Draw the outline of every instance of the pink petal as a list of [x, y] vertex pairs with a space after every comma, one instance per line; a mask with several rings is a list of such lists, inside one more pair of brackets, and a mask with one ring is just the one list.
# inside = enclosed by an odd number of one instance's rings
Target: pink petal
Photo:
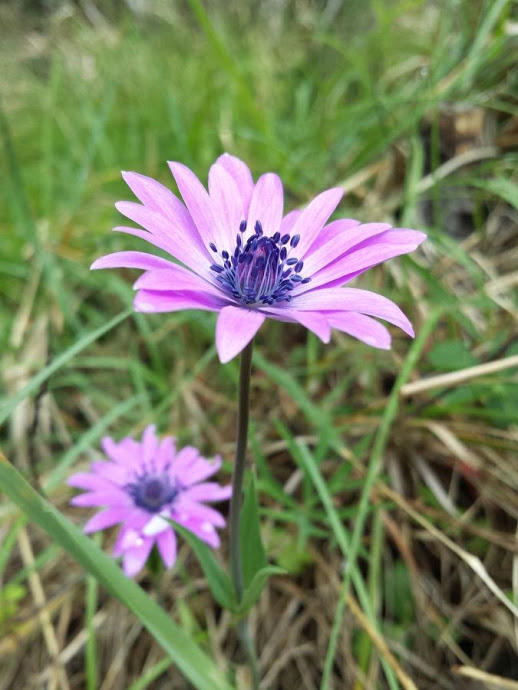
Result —
[[[182, 470], [181, 468], [183, 483], [186, 485], [191, 485], [201, 481], [211, 476], [217, 472], [221, 465], [221, 458], [216, 457], [214, 462], [209, 462], [199, 456], [196, 461], [187, 466], [183, 465]], [[175, 472], [180, 473], [180, 463], [175, 468]]]
[[250, 171], [247, 165], [238, 158], [229, 154], [225, 153], [218, 158], [216, 163], [224, 167], [234, 180], [236, 184], [241, 200], [245, 215], [242, 218], [248, 218], [248, 211], [254, 187], [253, 179]]
[[[200, 461], [203, 463], [207, 461], [200, 458], [200, 453], [195, 447], [189, 446], [184, 446], [176, 455], [171, 466], [171, 469], [177, 477], [183, 476], [187, 468], [194, 466]], [[222, 462], [221, 461], [212, 463], [217, 470]]]
[[214, 548], [218, 548], [220, 545], [220, 539], [213, 525], [209, 522], [198, 520], [188, 515], [182, 514], [172, 516], [172, 518], [177, 522], [184, 527], [195, 534], [199, 538]]
[[183, 228], [203, 254], [206, 249], [195, 225], [188, 211], [179, 199], [167, 188], [155, 180], [146, 176], [137, 173], [129, 172], [122, 172], [122, 176], [137, 198], [146, 206], [150, 209], [164, 216], [179, 228]]
[[152, 269], [160, 269], [167, 268], [176, 265], [166, 259], [142, 252], [134, 251], [122, 251], [109, 254], [99, 258], [90, 266], [91, 270], [109, 268], [134, 268], [147, 270]]
[[337, 260], [353, 247], [370, 238], [389, 230], [391, 226], [385, 223], [372, 223], [361, 225], [350, 225], [348, 221], [337, 220], [327, 225], [318, 236], [310, 249], [304, 257], [304, 274], [311, 276], [322, 268]]
[[258, 180], [255, 186], [250, 204], [248, 216], [248, 235], [253, 234], [256, 221], [260, 221], [265, 235], [270, 236], [279, 230], [282, 218], [283, 208], [283, 187], [280, 179], [275, 173], [268, 173], [261, 176]]
[[157, 471], [163, 471], [172, 461], [175, 455], [176, 450], [175, 443], [175, 439], [169, 436], [164, 438], [161, 442], [157, 453], [156, 460]]
[[118, 226], [113, 228], [113, 232], [121, 232], [141, 239], [159, 248], [178, 259], [174, 252], [174, 245], [166, 238], [161, 235], [160, 237], [142, 229], [125, 226]]
[[171, 255], [196, 272], [203, 274], [208, 272], [210, 264], [209, 248], [200, 247], [199, 240], [193, 239], [191, 229], [179, 224], [175, 225], [163, 215], [137, 203], [121, 201], [114, 204], [120, 213], [141, 226], [153, 235]]
[[297, 256], [301, 258], [312, 244], [335, 209], [343, 196], [343, 190], [339, 188], [333, 188], [320, 194], [312, 200], [308, 206], [304, 209], [294, 225], [292, 231], [292, 235], [300, 234], [300, 240], [297, 250]]
[[184, 514], [189, 515], [189, 519], [194, 519], [203, 522], [207, 522], [216, 527], [223, 527], [225, 524], [225, 520], [220, 512], [209, 506], [189, 500], [187, 492], [183, 492], [175, 505], [172, 515], [172, 519], [177, 519], [174, 517], [176, 514], [180, 515]]
[[239, 353], [251, 341], [266, 318], [264, 314], [259, 311], [233, 306], [225, 306], [221, 311], [218, 318], [216, 328], [216, 346], [221, 363], [225, 363], [229, 361]]
[[227, 241], [228, 235], [219, 220], [214, 214], [209, 194], [193, 172], [181, 163], [169, 162], [169, 166], [177, 184], [183, 199], [196, 225], [206, 247], [208, 247], [210, 242], [214, 242], [220, 251], [224, 248]]
[[327, 317], [317, 312], [303, 311], [298, 311], [295, 309], [287, 309], [268, 307], [267, 311], [268, 315], [272, 314], [275, 317], [280, 317], [280, 320], [285, 320], [286, 313], [287, 311], [292, 318], [289, 320], [297, 322], [309, 330], [313, 332], [325, 343], [330, 342], [331, 328], [328, 322]]
[[168, 268], [150, 270], [141, 275], [134, 284], [134, 289], [139, 289], [154, 290], [168, 292], [191, 292], [206, 293], [217, 297], [221, 294], [218, 288], [192, 272], [177, 265], [173, 265]]
[[78, 488], [94, 490], [100, 487], [108, 488], [111, 484], [108, 480], [97, 476], [91, 472], [81, 472], [70, 476], [66, 481], [67, 485]]
[[177, 554], [177, 543], [175, 535], [172, 528], [161, 533], [157, 537], [156, 542], [161, 556], [166, 568], [171, 568], [175, 562]]
[[138, 465], [140, 454], [140, 445], [131, 438], [126, 438], [117, 443], [110, 437], [103, 437], [101, 440], [101, 447], [108, 457], [125, 468], [129, 465]]
[[362, 314], [351, 312], [343, 312], [339, 313], [329, 313], [328, 318], [329, 322], [332, 327], [345, 333], [373, 347], [381, 349], [390, 349], [391, 343], [391, 337], [389, 332], [386, 327], [370, 317]]
[[226, 238], [224, 245], [216, 245], [220, 252], [225, 249], [231, 253], [235, 243], [235, 237], [238, 232], [241, 221], [246, 218], [245, 211], [242, 199], [238, 189], [233, 179], [227, 171], [220, 164], [216, 164], [210, 167], [209, 176], [209, 192], [214, 214], [220, 224], [223, 228]]
[[103, 488], [93, 491], [81, 494], [74, 497], [70, 500], [71, 505], [82, 507], [90, 507], [109, 506], [118, 507], [131, 506], [133, 502], [131, 497], [122, 489], [117, 488], [114, 484], [112, 488]]
[[114, 525], [125, 521], [131, 509], [118, 507], [110, 507], [94, 515], [86, 524], [83, 531], [88, 534], [109, 528]]
[[201, 294], [191, 293], [178, 293], [144, 290], [140, 290], [137, 294], [134, 300], [134, 307], [136, 311], [151, 313], [166, 312], [172, 312], [187, 309], [200, 309], [210, 311], [218, 311], [227, 305], [229, 301], [214, 297], [205, 293]]
[[144, 538], [141, 545], [125, 551], [123, 555], [123, 569], [125, 574], [129, 577], [134, 577], [142, 568], [145, 564], [148, 558], [152, 548], [154, 540], [150, 538]]
[[[324, 226], [311, 245], [307, 250], [303, 258], [307, 258], [319, 249], [323, 245], [329, 242], [333, 242], [338, 239], [342, 240], [352, 235], [352, 229], [360, 226], [360, 221], [352, 219], [340, 219], [331, 222]], [[334, 245], [340, 254], [340, 244], [339, 242]], [[388, 224], [381, 224], [386, 226], [386, 230], [390, 227]]]
[[143, 433], [141, 444], [141, 463], [146, 466], [154, 459], [157, 453], [159, 445], [159, 440], [156, 435], [156, 425], [148, 425]]
[[311, 292], [305, 293], [294, 298], [289, 307], [289, 311], [348, 311], [357, 312], [381, 318], [399, 327], [409, 335], [414, 336], [412, 325], [397, 305], [387, 298], [370, 291], [352, 288], [321, 288]]
[[208, 482], [206, 483], [198, 484], [190, 487], [186, 490], [186, 494], [191, 501], [220, 501], [228, 499], [232, 494], [232, 486], [221, 486], [214, 482]]
[[96, 461], [91, 463], [90, 468], [92, 472], [105, 479], [116, 484], [122, 485], [127, 483], [128, 475], [126, 468], [114, 462]]
[[313, 275], [310, 283], [306, 287], [313, 289], [322, 285], [329, 287], [342, 285], [353, 277], [373, 266], [394, 257], [414, 251], [426, 237], [422, 232], [408, 230], [390, 230], [368, 240], [358, 248], [353, 250], [345, 256], [332, 263]]
[[303, 211], [297, 209], [291, 211], [285, 215], [281, 222], [279, 229], [281, 236], [287, 233], [290, 234], [295, 224], [301, 215]]

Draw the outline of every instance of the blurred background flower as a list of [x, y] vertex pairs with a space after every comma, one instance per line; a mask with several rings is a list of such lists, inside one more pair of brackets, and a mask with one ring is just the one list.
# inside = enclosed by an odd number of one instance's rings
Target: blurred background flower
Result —
[[178, 523], [214, 548], [221, 544], [216, 529], [225, 525], [225, 520], [219, 512], [203, 503], [229, 499], [232, 487], [223, 487], [216, 483], [203, 481], [218, 471], [221, 465], [221, 458], [217, 457], [211, 462], [204, 459], [194, 447], [187, 446], [177, 451], [174, 437], [157, 438], [154, 426], [148, 426], [143, 433], [141, 443], [128, 437], [117, 442], [106, 436], [101, 442], [108, 461], [92, 462], [88, 472], [75, 473], [67, 480], [67, 484], [86, 491], [71, 500], [72, 505], [104, 508], [88, 521], [84, 528], [86, 533], [96, 532], [120, 523], [121, 527], [113, 551], [115, 557], [121, 556], [124, 572], [131, 577], [135, 576], [147, 561], [155, 544], [165, 566], [170, 569], [174, 564], [177, 554], [177, 542], [171, 520]]

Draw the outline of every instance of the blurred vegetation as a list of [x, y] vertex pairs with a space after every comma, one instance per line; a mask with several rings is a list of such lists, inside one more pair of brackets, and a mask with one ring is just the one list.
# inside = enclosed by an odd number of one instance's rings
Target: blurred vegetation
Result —
[[[0, 433], [5, 454], [79, 524], [86, 515], [66, 508], [69, 493], [61, 482], [68, 472], [95, 457], [101, 435], [137, 433], [150, 421], [211, 453], [232, 457], [237, 364], [218, 365], [213, 345], [214, 316], [198, 312], [148, 316], [133, 314], [92, 342], [91, 333], [131, 306], [133, 271], [88, 272], [93, 259], [110, 251], [139, 248], [130, 238], [108, 232], [119, 220], [113, 202], [130, 197], [119, 170], [137, 170], [174, 188], [165, 160], [182, 160], [205, 181], [209, 165], [225, 150], [245, 159], [256, 176], [272, 169], [282, 176], [290, 209], [307, 203], [318, 191], [339, 184], [347, 191], [337, 214], [425, 229], [430, 238], [419, 252], [368, 272], [355, 284], [382, 292], [401, 305], [424, 338], [413, 345], [395, 331], [392, 352], [378, 352], [337, 333], [326, 347], [302, 329], [269, 322], [260, 330], [254, 373], [252, 453], [257, 463], [267, 546], [274, 560], [292, 572], [291, 581], [275, 578], [260, 604], [254, 624], [269, 687], [406, 687], [351, 604], [341, 610], [344, 569], [343, 528], [357, 535], [360, 563], [356, 577], [365, 579], [370, 615], [398, 663], [419, 688], [478, 688], [489, 682], [475, 671], [518, 678], [512, 614], [461, 554], [477, 556], [500, 595], [512, 601], [518, 478], [514, 460], [518, 444], [516, 403], [518, 212], [516, 179], [518, 134], [517, 3], [510, 0], [341, 0], [183, 1], [158, 0], [117, 2], [30, 0], [0, 5], [0, 169], [4, 182], [0, 187], [0, 341], [4, 402], [10, 416]], [[9, 688], [22, 663], [45, 672], [46, 652], [28, 574], [34, 568], [43, 582], [62, 650], [83, 630], [84, 576], [75, 565], [62, 569], [62, 557], [38, 530], [29, 529], [37, 564], [31, 567], [19, 542], [20, 516], [5, 501], [0, 507], [0, 628], [0, 688]], [[185, 687], [144, 632], [108, 598], [101, 596], [86, 622], [98, 631], [98, 654], [85, 665], [81, 643], [65, 663], [71, 688], [95, 687], [92, 662], [113, 687], [126, 688], [155, 663], [158, 670], [145, 687]], [[160, 591], [166, 607], [219, 660], [232, 657], [234, 633], [200, 586], [192, 556], [184, 549], [182, 562]], [[386, 405], [396, 377], [403, 368], [407, 385], [448, 372], [460, 377], [420, 389], [405, 388]], [[82, 350], [39, 380], [36, 375], [72, 346]], [[467, 368], [496, 362], [498, 367], [463, 377]], [[327, 507], [313, 468], [325, 478], [330, 502]], [[121, 630], [129, 639], [117, 656]], [[358, 578], [352, 592], [361, 600]]]

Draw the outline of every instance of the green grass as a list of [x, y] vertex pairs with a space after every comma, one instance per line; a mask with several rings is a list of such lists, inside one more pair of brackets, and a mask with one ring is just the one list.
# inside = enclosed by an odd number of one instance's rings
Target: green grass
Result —
[[[2, 81], [0, 85], [0, 237], [1, 446], [12, 463], [78, 526], [87, 516], [68, 508], [64, 478], [96, 456], [101, 436], [138, 433], [150, 422], [211, 454], [221, 451], [231, 472], [238, 362], [220, 366], [214, 350], [214, 316], [198, 312], [150, 316], [131, 313], [132, 271], [88, 272], [92, 260], [111, 251], [139, 248], [137, 240], [108, 231], [120, 222], [113, 202], [130, 197], [119, 170], [137, 170], [175, 188], [165, 160], [182, 160], [205, 181], [209, 165], [224, 150], [246, 159], [255, 176], [272, 169], [282, 176], [290, 209], [305, 204], [320, 190], [342, 183], [347, 191], [338, 215], [424, 228], [430, 237], [421, 251], [365, 273], [355, 284], [384, 293], [401, 305], [416, 327], [415, 343], [395, 332], [391, 352], [374, 351], [338, 333], [327, 347], [300, 328], [268, 321], [260, 331], [254, 356], [251, 453], [256, 462], [264, 541], [271, 561], [293, 570], [287, 578], [274, 577], [256, 612], [256, 635], [270, 687], [405, 687], [400, 670], [420, 688], [447, 688], [458, 687], [453, 665], [471, 666], [496, 675], [515, 677], [504, 607], [463, 559], [412, 519], [414, 509], [459, 546], [479, 557], [496, 585], [511, 596], [518, 477], [512, 461], [516, 451], [517, 367], [478, 377], [465, 384], [398, 397], [400, 384], [516, 355], [517, 182], [515, 1], [368, 2], [208, 3], [192, 0], [182, 4], [149, 2], [153, 10], [138, 16], [116, 4], [95, 3], [104, 14], [94, 27], [74, 6], [37, 16], [8, 5], [0, 8]], [[181, 676], [135, 619], [122, 611], [96, 579], [58, 552], [39, 528], [29, 528], [36, 565], [24, 563], [16, 537], [22, 522], [19, 509], [5, 499], [0, 505], [0, 624], [5, 642], [0, 644], [0, 690], [8, 684], [24, 654], [43, 673], [47, 651], [30, 585], [31, 572], [40, 577], [62, 650], [83, 630], [86, 639], [64, 664], [71, 688], [92, 687], [118, 668], [121, 687], [157, 687], [158, 678], [182, 686]], [[181, 564], [155, 589], [147, 575], [141, 580], [199, 647], [236, 683], [242, 671], [234, 654], [235, 634], [209, 596], [191, 552], [184, 547]], [[355, 597], [368, 620], [364, 625], [347, 604], [347, 595]], [[469, 130], [452, 142], [455, 123]], [[488, 624], [485, 606], [502, 613]], [[277, 628], [286, 632], [271, 652]], [[373, 630], [378, 630], [387, 647], [377, 645]], [[118, 648], [121, 630], [130, 642]], [[107, 615], [96, 628], [96, 611]], [[402, 497], [397, 506], [387, 487]]]

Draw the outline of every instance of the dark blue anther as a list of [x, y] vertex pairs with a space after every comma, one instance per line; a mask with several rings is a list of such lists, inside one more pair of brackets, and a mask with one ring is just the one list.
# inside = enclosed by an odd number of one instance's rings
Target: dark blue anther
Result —
[[173, 502], [178, 494], [178, 490], [172, 483], [170, 477], [166, 474], [145, 473], [135, 477], [135, 480], [127, 485], [126, 488], [129, 494], [133, 499], [136, 506], [150, 513], [158, 513], [165, 505]]
[[299, 285], [308, 283], [310, 279], [299, 275], [304, 267], [303, 261], [293, 256], [288, 259], [288, 250], [299, 244], [300, 234], [290, 239], [290, 233], [283, 235], [278, 231], [269, 237], [265, 236], [261, 221], [257, 220], [254, 225], [254, 233], [245, 239], [241, 236], [247, 226], [245, 221], [241, 221], [232, 252], [226, 249], [219, 252], [215, 243], [209, 243], [211, 250], [220, 255], [223, 265], [213, 264], [209, 267], [217, 274], [216, 279], [218, 287], [239, 304], [250, 306], [271, 305], [291, 301], [290, 292]]
[[301, 284], [306, 284], [310, 282], [311, 282], [311, 278], [309, 277], [304, 278], [301, 282]]

